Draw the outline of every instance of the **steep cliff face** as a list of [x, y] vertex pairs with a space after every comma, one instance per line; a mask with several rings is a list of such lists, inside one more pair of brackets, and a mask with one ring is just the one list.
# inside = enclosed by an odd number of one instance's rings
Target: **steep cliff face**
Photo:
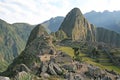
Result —
[[71, 10], [66, 16], [62, 24], [61, 23], [61, 27], [58, 29], [64, 31], [68, 37], [72, 39], [73, 40], [82, 40], [80, 41], [84, 40], [91, 41], [95, 41], [95, 36], [94, 32], [95, 34], [94, 30], [95, 32], [93, 25], [89, 24], [87, 20], [86, 20], [81, 12], [78, 8], [75, 8]]
[[96, 31], [96, 41], [101, 42], [107, 43], [109, 46], [118, 47], [120, 47], [120, 34], [113, 31], [108, 30], [103, 28], [97, 28]]

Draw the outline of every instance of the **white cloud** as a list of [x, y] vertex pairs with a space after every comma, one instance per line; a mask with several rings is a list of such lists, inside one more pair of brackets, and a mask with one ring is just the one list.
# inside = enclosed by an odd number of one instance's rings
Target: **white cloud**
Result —
[[35, 24], [40, 23], [52, 17], [59, 16], [65, 16], [72, 8], [76, 7], [80, 8], [83, 13], [93, 10], [98, 11], [110, 10], [111, 11], [116, 10], [120, 10], [119, 4], [118, 0], [0, 0], [0, 18], [11, 23], [18, 22], [26, 22], [31, 24]]

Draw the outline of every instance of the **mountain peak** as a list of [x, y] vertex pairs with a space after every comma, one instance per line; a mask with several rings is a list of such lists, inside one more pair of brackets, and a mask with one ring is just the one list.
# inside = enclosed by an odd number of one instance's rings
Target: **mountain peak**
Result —
[[84, 17], [79, 8], [75, 8], [71, 10], [66, 16], [64, 20], [59, 29], [60, 30], [64, 31], [68, 37], [72, 39], [73, 40], [90, 40], [91, 42], [92, 38], [89, 38], [89, 39], [86, 37], [89, 32], [89, 36], [90, 34], [92, 37], [93, 33], [92, 35], [93, 32], [91, 32], [92, 30], [91, 24], [88, 23], [88, 22]]
[[31, 33], [28, 39], [26, 47], [29, 43], [30, 43], [36, 38], [41, 36], [42, 35], [48, 35], [48, 34], [45, 28], [43, 28], [45, 27], [40, 24], [38, 24], [31, 32]]
[[81, 13], [80, 9], [76, 7], [74, 8], [69, 12]]
[[80, 16], [83, 16], [82, 13], [79, 8], [74, 8], [67, 14], [69, 15], [78, 16], [82, 15]]
[[[72, 30], [75, 26], [76, 18], [77, 20], [78, 16], [81, 21], [80, 17], [81, 19], [82, 17], [81, 18], [82, 14], [79, 8], [73, 8], [66, 16], [63, 22], [60, 27], [60, 29], [62, 29], [65, 33], [66, 31], [67, 36], [71, 36], [70, 32], [72, 32]], [[79, 21], [78, 20], [78, 22], [79, 22]], [[68, 25], [68, 23], [69, 23], [69, 24]], [[68, 30], [68, 28], [69, 28], [69, 29]]]

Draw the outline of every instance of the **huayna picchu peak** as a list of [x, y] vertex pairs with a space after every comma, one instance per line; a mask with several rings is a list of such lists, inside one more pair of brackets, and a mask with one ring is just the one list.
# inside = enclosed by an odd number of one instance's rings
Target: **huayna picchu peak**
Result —
[[120, 78], [120, 69], [119, 71], [120, 65], [120, 34], [113, 31], [110, 31], [106, 29], [102, 28], [98, 28], [93, 25], [93, 24], [89, 23], [85, 17], [83, 15], [79, 8], [74, 8], [67, 14], [62, 23], [58, 31], [49, 34], [43, 24], [39, 24], [35, 26], [31, 32], [25, 47], [24, 49], [19, 56], [16, 57], [6, 70], [0, 73], [0, 79], [5, 78], [4, 76], [8, 77], [13, 80], [119, 80]]
[[66, 16], [64, 20], [59, 29], [59, 30], [63, 30], [66, 34], [67, 36], [73, 40], [80, 40], [83, 41], [81, 40], [85, 41], [83, 40], [91, 41], [95, 41], [95, 36], [94, 32], [95, 34], [94, 30], [95, 31], [93, 26], [91, 26], [91, 25], [84, 17], [79, 8], [75, 8], [71, 10]]
[[[115, 47], [120, 47], [120, 34], [116, 33], [117, 32], [112, 31], [102, 28], [96, 27], [92, 24], [89, 23], [86, 19], [81, 12], [79, 8], [75, 8], [73, 9], [67, 14], [60, 27], [57, 33], [56, 31], [56, 34], [58, 34], [58, 32], [62, 32], [61, 34], [67, 35], [67, 39], [68, 38], [74, 41], [83, 41], [98, 42], [103, 42], [107, 44], [112, 46], [113, 45]], [[56, 35], [57, 37], [59, 36], [57, 35]], [[61, 38], [61, 35], [60, 36]]]

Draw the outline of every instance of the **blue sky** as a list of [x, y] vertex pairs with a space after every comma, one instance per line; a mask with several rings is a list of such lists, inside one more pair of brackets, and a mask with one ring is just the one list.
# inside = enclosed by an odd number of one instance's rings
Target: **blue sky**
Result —
[[120, 7], [119, 0], [0, 0], [0, 19], [2, 19], [10, 23], [21, 22], [25, 22], [31, 24], [37, 24], [49, 19], [52, 17], [61, 16], [65, 16], [72, 8], [76, 7], [81, 8], [79, 9], [83, 12], [82, 13], [90, 12], [88, 11], [94, 10], [98, 12], [99, 11], [101, 12], [105, 10], [113, 11], [116, 10], [120, 10]]

